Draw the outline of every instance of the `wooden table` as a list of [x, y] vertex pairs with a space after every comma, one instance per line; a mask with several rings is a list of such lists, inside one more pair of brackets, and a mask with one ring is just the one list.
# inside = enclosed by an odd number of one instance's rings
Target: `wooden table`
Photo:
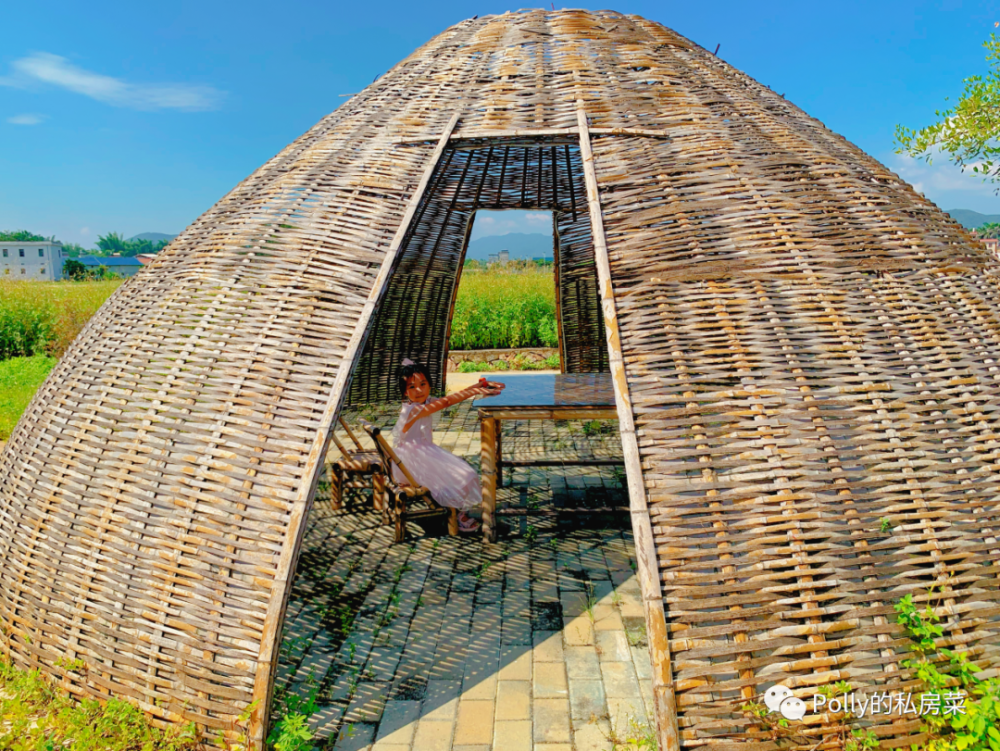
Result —
[[481, 427], [482, 527], [486, 541], [495, 541], [497, 536], [496, 511], [496, 491], [498, 482], [502, 481], [502, 466], [534, 466], [573, 465], [599, 466], [624, 464], [620, 459], [588, 459], [577, 461], [537, 459], [533, 460], [504, 460], [502, 455], [501, 432], [501, 421], [505, 419], [526, 420], [603, 420], [617, 419], [614, 391], [610, 373], [584, 373], [580, 374], [549, 374], [517, 375], [504, 380], [502, 376], [491, 376], [491, 380], [504, 382], [507, 386], [499, 396], [482, 398], [477, 403]]

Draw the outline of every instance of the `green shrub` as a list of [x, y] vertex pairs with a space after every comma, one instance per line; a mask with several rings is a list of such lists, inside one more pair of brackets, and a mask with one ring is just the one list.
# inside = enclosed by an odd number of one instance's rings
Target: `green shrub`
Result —
[[[921, 729], [931, 737], [927, 745], [928, 751], [1000, 751], [1000, 678], [976, 678], [981, 669], [969, 659], [968, 653], [937, 646], [936, 639], [943, 638], [943, 628], [938, 625], [940, 619], [929, 601], [934, 593], [933, 585], [927, 593], [928, 602], [922, 610], [914, 603], [912, 594], [908, 594], [893, 606], [897, 613], [897, 622], [904, 627], [911, 641], [915, 659], [904, 660], [901, 664], [920, 679], [934, 706], [934, 713], [922, 716], [925, 724]], [[942, 690], [964, 695], [964, 711], [948, 713]], [[945, 585], [939, 586], [939, 596], [944, 599]], [[937, 655], [947, 658], [946, 664]]]
[[530, 362], [521, 355], [516, 356], [513, 363], [499, 361], [493, 364], [468, 361], [461, 362], [458, 366], [458, 373], [493, 372], [511, 370], [558, 370], [560, 366], [560, 359], [558, 353], [553, 355], [538, 362]]
[[0, 279], [0, 360], [13, 357], [28, 357], [43, 353], [61, 356], [89, 319], [123, 281], [117, 280], [74, 283], [66, 282], [14, 282]]
[[518, 273], [492, 271], [462, 274], [451, 329], [450, 348], [455, 350], [533, 347], [554, 347], [559, 344], [555, 316], [555, 289], [553, 273], [542, 271], [526, 271]]

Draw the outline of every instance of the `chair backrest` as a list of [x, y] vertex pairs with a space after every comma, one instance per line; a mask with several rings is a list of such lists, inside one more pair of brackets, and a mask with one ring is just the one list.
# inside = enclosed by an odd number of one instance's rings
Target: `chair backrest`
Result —
[[338, 421], [345, 430], [357, 448], [356, 452], [349, 451], [341, 442], [337, 437], [336, 430], [332, 431], [331, 436], [335, 444], [343, 456], [345, 460], [351, 460], [353, 453], [364, 453], [365, 449], [351, 430], [347, 423], [344, 421], [343, 417], [338, 417]]
[[409, 484], [415, 488], [420, 487], [420, 483], [417, 482], [403, 463], [394, 452], [392, 448], [381, 434], [381, 429], [363, 419], [359, 419], [359, 422], [375, 443], [377, 449], [386, 471], [387, 480], [392, 481], [391, 474], [391, 469], [392, 464], [397, 465], [406, 478]]
[[338, 419], [340, 423], [350, 438], [356, 446], [359, 452], [363, 452], [366, 451], [342, 416], [339, 416]]

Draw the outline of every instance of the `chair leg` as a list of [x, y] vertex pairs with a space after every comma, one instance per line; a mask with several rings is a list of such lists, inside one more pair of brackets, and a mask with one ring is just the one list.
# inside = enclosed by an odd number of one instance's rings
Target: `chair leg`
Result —
[[395, 543], [403, 543], [406, 533], [406, 525], [405, 521], [406, 509], [405, 501], [403, 499], [402, 494], [397, 494], [395, 500], [395, 535], [394, 539]]
[[449, 513], [448, 522], [448, 532], [449, 536], [457, 536], [459, 532], [458, 515], [458, 511], [456, 508], [452, 508]]
[[377, 492], [377, 507], [381, 510], [382, 526], [388, 525], [392, 522], [392, 518], [395, 508], [393, 495], [388, 486], [384, 475], [379, 475], [379, 489]]
[[331, 508], [338, 511], [342, 506], [342, 495], [344, 478], [339, 468], [334, 465], [330, 467], [329, 471], [330, 481], [330, 486]]
[[385, 477], [380, 471], [376, 470], [372, 475], [373, 505], [375, 511], [385, 511], [386, 506], [385, 499]]

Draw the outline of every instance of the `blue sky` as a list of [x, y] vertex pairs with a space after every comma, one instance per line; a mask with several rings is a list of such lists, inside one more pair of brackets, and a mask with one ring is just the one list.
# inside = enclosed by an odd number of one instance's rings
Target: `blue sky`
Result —
[[[366, 85], [431, 37], [463, 18], [518, 9], [500, 2], [375, 3], [263, 2], [222, 3], [181, 1], [151, 4], [104, 2], [7, 3], [3, 13], [4, 43], [0, 48], [0, 229], [27, 229], [91, 247], [98, 235], [115, 230], [128, 236], [147, 231], [177, 233], [265, 161]], [[749, 2], [620, 2], [611, 7], [661, 22], [711, 51], [720, 43], [719, 56], [780, 93], [896, 171], [943, 208], [966, 208], [1000, 214], [1000, 201], [991, 186], [939, 159], [930, 168], [892, 154], [894, 125], [924, 126], [961, 91], [963, 78], [987, 71], [982, 44], [1000, 18], [1000, 8], [990, 2], [888, 0], [748, 3]], [[531, 222], [502, 221], [476, 228], [476, 234], [531, 230]]]

